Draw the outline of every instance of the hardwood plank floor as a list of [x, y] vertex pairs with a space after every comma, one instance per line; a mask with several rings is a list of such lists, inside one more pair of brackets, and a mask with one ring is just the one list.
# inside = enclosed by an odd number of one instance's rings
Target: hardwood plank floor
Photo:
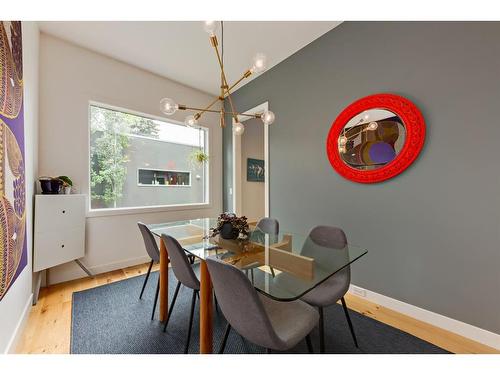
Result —
[[[93, 279], [89, 277], [49, 286], [41, 289], [38, 304], [31, 309], [27, 324], [17, 347], [16, 353], [48, 353], [60, 354], [69, 353], [70, 342], [71, 304], [72, 293], [128, 278], [137, 276], [147, 272], [149, 263], [96, 275]], [[402, 314], [353, 295], [347, 294], [346, 299], [347, 303], [350, 308], [362, 314], [409, 333], [454, 353], [500, 353], [499, 351], [466, 338]], [[158, 270], [158, 265], [154, 265], [153, 270]]]

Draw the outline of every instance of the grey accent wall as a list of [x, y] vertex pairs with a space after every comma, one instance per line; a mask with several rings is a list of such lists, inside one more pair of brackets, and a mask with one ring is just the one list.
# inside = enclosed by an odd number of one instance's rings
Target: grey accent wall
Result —
[[[353, 283], [388, 296], [500, 334], [500, 165], [500, 126], [497, 119], [500, 108], [500, 23], [388, 22], [346, 22], [323, 36], [236, 92], [233, 99], [237, 108], [249, 108], [267, 100], [278, 119], [270, 128], [270, 191], [271, 215], [280, 219], [283, 228], [295, 231], [306, 231], [318, 224], [342, 226], [351, 242], [366, 247], [370, 252], [353, 266]], [[330, 167], [325, 150], [326, 137], [332, 123], [343, 108], [358, 98], [378, 92], [392, 92], [409, 98], [421, 109], [427, 124], [427, 140], [421, 155], [410, 168], [397, 177], [383, 183], [368, 185], [356, 184], [342, 178]], [[226, 208], [230, 208], [227, 191], [232, 180], [230, 127], [224, 133]]]

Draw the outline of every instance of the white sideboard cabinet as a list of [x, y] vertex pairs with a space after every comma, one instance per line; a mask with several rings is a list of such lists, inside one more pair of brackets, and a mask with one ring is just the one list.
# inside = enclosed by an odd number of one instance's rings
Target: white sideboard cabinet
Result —
[[36, 195], [35, 200], [34, 255], [33, 271], [36, 272], [83, 257], [85, 252], [85, 208], [86, 196], [81, 194], [65, 195]]
[[41, 280], [41, 271], [68, 262], [75, 260], [83, 268], [84, 268], [78, 260], [85, 255], [85, 232], [86, 210], [86, 195], [81, 194], [55, 195], [46, 195], [40, 194], [35, 196], [34, 252], [33, 257], [33, 270], [36, 274], [36, 283], [34, 297], [34, 304], [36, 301]]

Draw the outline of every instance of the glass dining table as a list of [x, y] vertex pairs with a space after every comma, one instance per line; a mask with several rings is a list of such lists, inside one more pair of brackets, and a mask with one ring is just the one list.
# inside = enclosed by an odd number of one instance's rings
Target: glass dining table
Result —
[[[147, 225], [154, 235], [160, 237], [164, 234], [174, 237], [183, 247], [186, 252], [200, 260], [200, 353], [211, 353], [213, 348], [213, 308], [212, 285], [205, 259], [209, 257], [216, 257], [240, 269], [245, 273], [256, 290], [271, 298], [281, 301], [289, 301], [296, 300], [339, 271], [368, 253], [366, 249], [351, 244], [332, 246], [326, 246], [315, 241], [310, 236], [281, 229], [279, 235], [272, 235], [262, 232], [259, 228], [250, 226], [250, 232], [247, 238], [224, 239], [219, 236], [210, 237], [211, 229], [216, 226], [217, 218], [201, 218], [199, 219], [179, 221]], [[168, 312], [168, 249], [160, 239], [160, 321], [166, 321]]]

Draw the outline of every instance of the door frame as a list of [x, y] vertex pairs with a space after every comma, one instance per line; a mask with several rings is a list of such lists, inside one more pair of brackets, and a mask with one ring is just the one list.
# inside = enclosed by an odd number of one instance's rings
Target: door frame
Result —
[[[233, 193], [232, 202], [233, 210], [238, 216], [241, 215], [242, 206], [241, 193], [242, 188], [241, 183], [242, 176], [241, 143], [241, 137], [244, 135], [236, 135], [232, 131], [232, 143], [233, 147], [232, 151], [233, 175]], [[269, 204], [269, 172], [270, 168], [269, 161], [269, 124], [263, 124], [264, 128], [264, 150], [265, 188], [264, 211], [265, 217], [269, 217], [269, 213], [270, 209]], [[260, 114], [269, 109], [269, 104], [267, 101], [263, 103], [243, 112], [243, 113], [256, 114]], [[252, 118], [251, 116], [240, 116], [239, 117], [240, 122], [243, 122]], [[233, 117], [232, 122], [233, 126], [235, 121]]]

